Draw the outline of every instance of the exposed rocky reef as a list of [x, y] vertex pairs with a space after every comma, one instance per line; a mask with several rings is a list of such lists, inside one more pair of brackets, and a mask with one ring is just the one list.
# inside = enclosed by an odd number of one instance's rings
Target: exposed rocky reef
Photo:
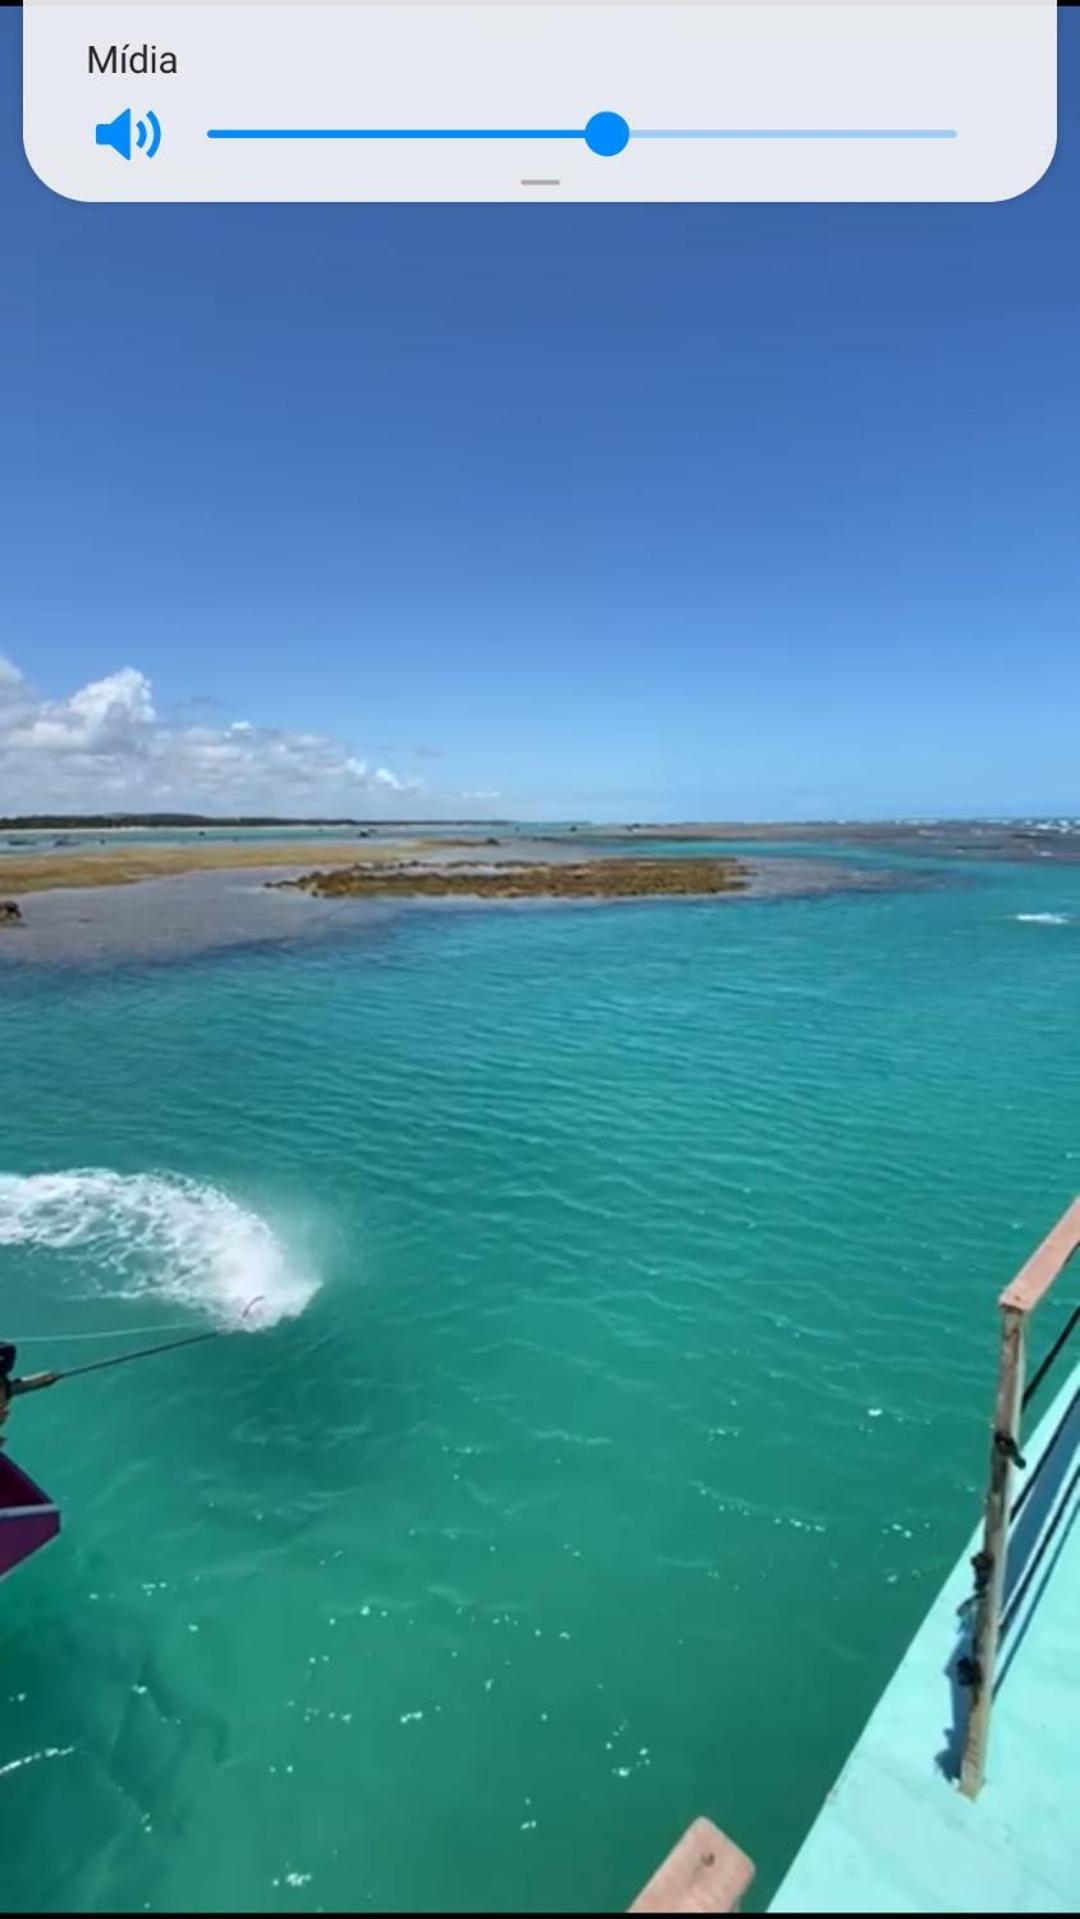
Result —
[[733, 858], [624, 858], [568, 862], [537, 862], [484, 865], [471, 862], [358, 864], [267, 883], [282, 888], [298, 888], [322, 898], [457, 897], [512, 900], [533, 898], [598, 899], [710, 895], [743, 891], [749, 880], [748, 868]]

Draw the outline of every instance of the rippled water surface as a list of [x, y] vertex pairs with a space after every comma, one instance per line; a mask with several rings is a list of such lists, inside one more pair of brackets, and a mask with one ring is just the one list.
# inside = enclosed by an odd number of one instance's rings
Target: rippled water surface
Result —
[[995, 1290], [1080, 1184], [1076, 1018], [1080, 969], [1080, 871], [934, 864], [921, 885], [808, 899], [417, 915], [306, 947], [91, 974], [8, 968], [1, 974], [0, 1259], [4, 1331], [23, 1338], [22, 1364], [75, 1363], [112, 1347], [58, 1336], [237, 1322], [248, 1296], [262, 1305], [233, 1337], [66, 1386], [14, 1409], [12, 1449], [64, 1504], [63, 1537], [4, 1586], [0, 1778], [6, 1835], [0, 1889], [7, 1909], [619, 1909], [694, 1813], [708, 1811], [757, 1858], [764, 1901], [973, 1520], [991, 1386]]

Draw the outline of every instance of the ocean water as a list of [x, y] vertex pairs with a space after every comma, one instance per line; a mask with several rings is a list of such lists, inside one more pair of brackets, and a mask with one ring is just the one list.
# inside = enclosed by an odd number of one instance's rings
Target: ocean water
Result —
[[3, 1587], [0, 1895], [7, 1910], [619, 1910], [695, 1813], [714, 1816], [759, 1862], [754, 1904], [763, 1905], [975, 1518], [991, 1403], [996, 1291], [1080, 1186], [1080, 869], [906, 861], [894, 888], [810, 898], [563, 910], [421, 912], [303, 946], [95, 971], [6, 968], [0, 975], [0, 1331], [21, 1341], [21, 1366], [74, 1364], [173, 1329], [223, 1327], [223, 1339], [67, 1384], [13, 1408], [10, 1449], [63, 1502], [63, 1536]]
[[[456, 838], [486, 831], [485, 822], [381, 823], [377, 822], [249, 827], [194, 827], [172, 826], [111, 828], [30, 828], [0, 829], [0, 872], [4, 858], [62, 849], [109, 847], [121, 850], [148, 847], [229, 844], [287, 843], [291, 840], [308, 847], [322, 841], [352, 843], [362, 836], [380, 841]], [[536, 830], [504, 822], [498, 829], [503, 836]]]

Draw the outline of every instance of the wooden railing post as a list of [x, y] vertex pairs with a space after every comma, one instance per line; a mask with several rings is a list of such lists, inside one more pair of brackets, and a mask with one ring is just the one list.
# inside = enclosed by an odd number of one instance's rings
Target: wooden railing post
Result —
[[1019, 1458], [1019, 1431], [1025, 1358], [1025, 1316], [1020, 1310], [1003, 1308], [1003, 1332], [995, 1407], [982, 1547], [976, 1562], [976, 1601], [971, 1652], [968, 1667], [970, 1701], [961, 1767], [960, 1786], [965, 1795], [974, 1799], [983, 1784], [1007, 1558], [1012, 1471]]
[[1019, 1446], [1025, 1370], [1027, 1321], [1080, 1249], [1080, 1198], [1076, 1199], [999, 1297], [1003, 1328], [982, 1547], [975, 1561], [976, 1583], [972, 1644], [963, 1675], [970, 1697], [960, 1772], [960, 1790], [974, 1799], [984, 1780], [1007, 1558], [1012, 1468], [1020, 1462]]

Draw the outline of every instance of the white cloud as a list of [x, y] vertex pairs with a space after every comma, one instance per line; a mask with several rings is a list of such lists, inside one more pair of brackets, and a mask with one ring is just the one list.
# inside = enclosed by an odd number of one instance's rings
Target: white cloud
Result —
[[417, 800], [423, 788], [383, 767], [372, 767], [328, 735], [257, 726], [243, 719], [219, 725], [169, 723], [158, 716], [148, 677], [130, 665], [83, 686], [63, 700], [43, 700], [11, 661], [0, 655], [0, 813], [130, 810], [185, 810], [212, 813], [375, 813], [393, 796], [399, 803]]
[[[79, 755], [97, 758], [142, 753], [152, 739], [156, 720], [150, 685], [144, 675], [131, 668], [125, 668], [104, 679], [88, 683], [65, 701], [37, 702], [26, 688], [23, 697], [31, 703], [31, 710], [7, 730], [5, 744], [13, 751], [62, 755]], [[18, 676], [6, 684], [22, 685]]]

